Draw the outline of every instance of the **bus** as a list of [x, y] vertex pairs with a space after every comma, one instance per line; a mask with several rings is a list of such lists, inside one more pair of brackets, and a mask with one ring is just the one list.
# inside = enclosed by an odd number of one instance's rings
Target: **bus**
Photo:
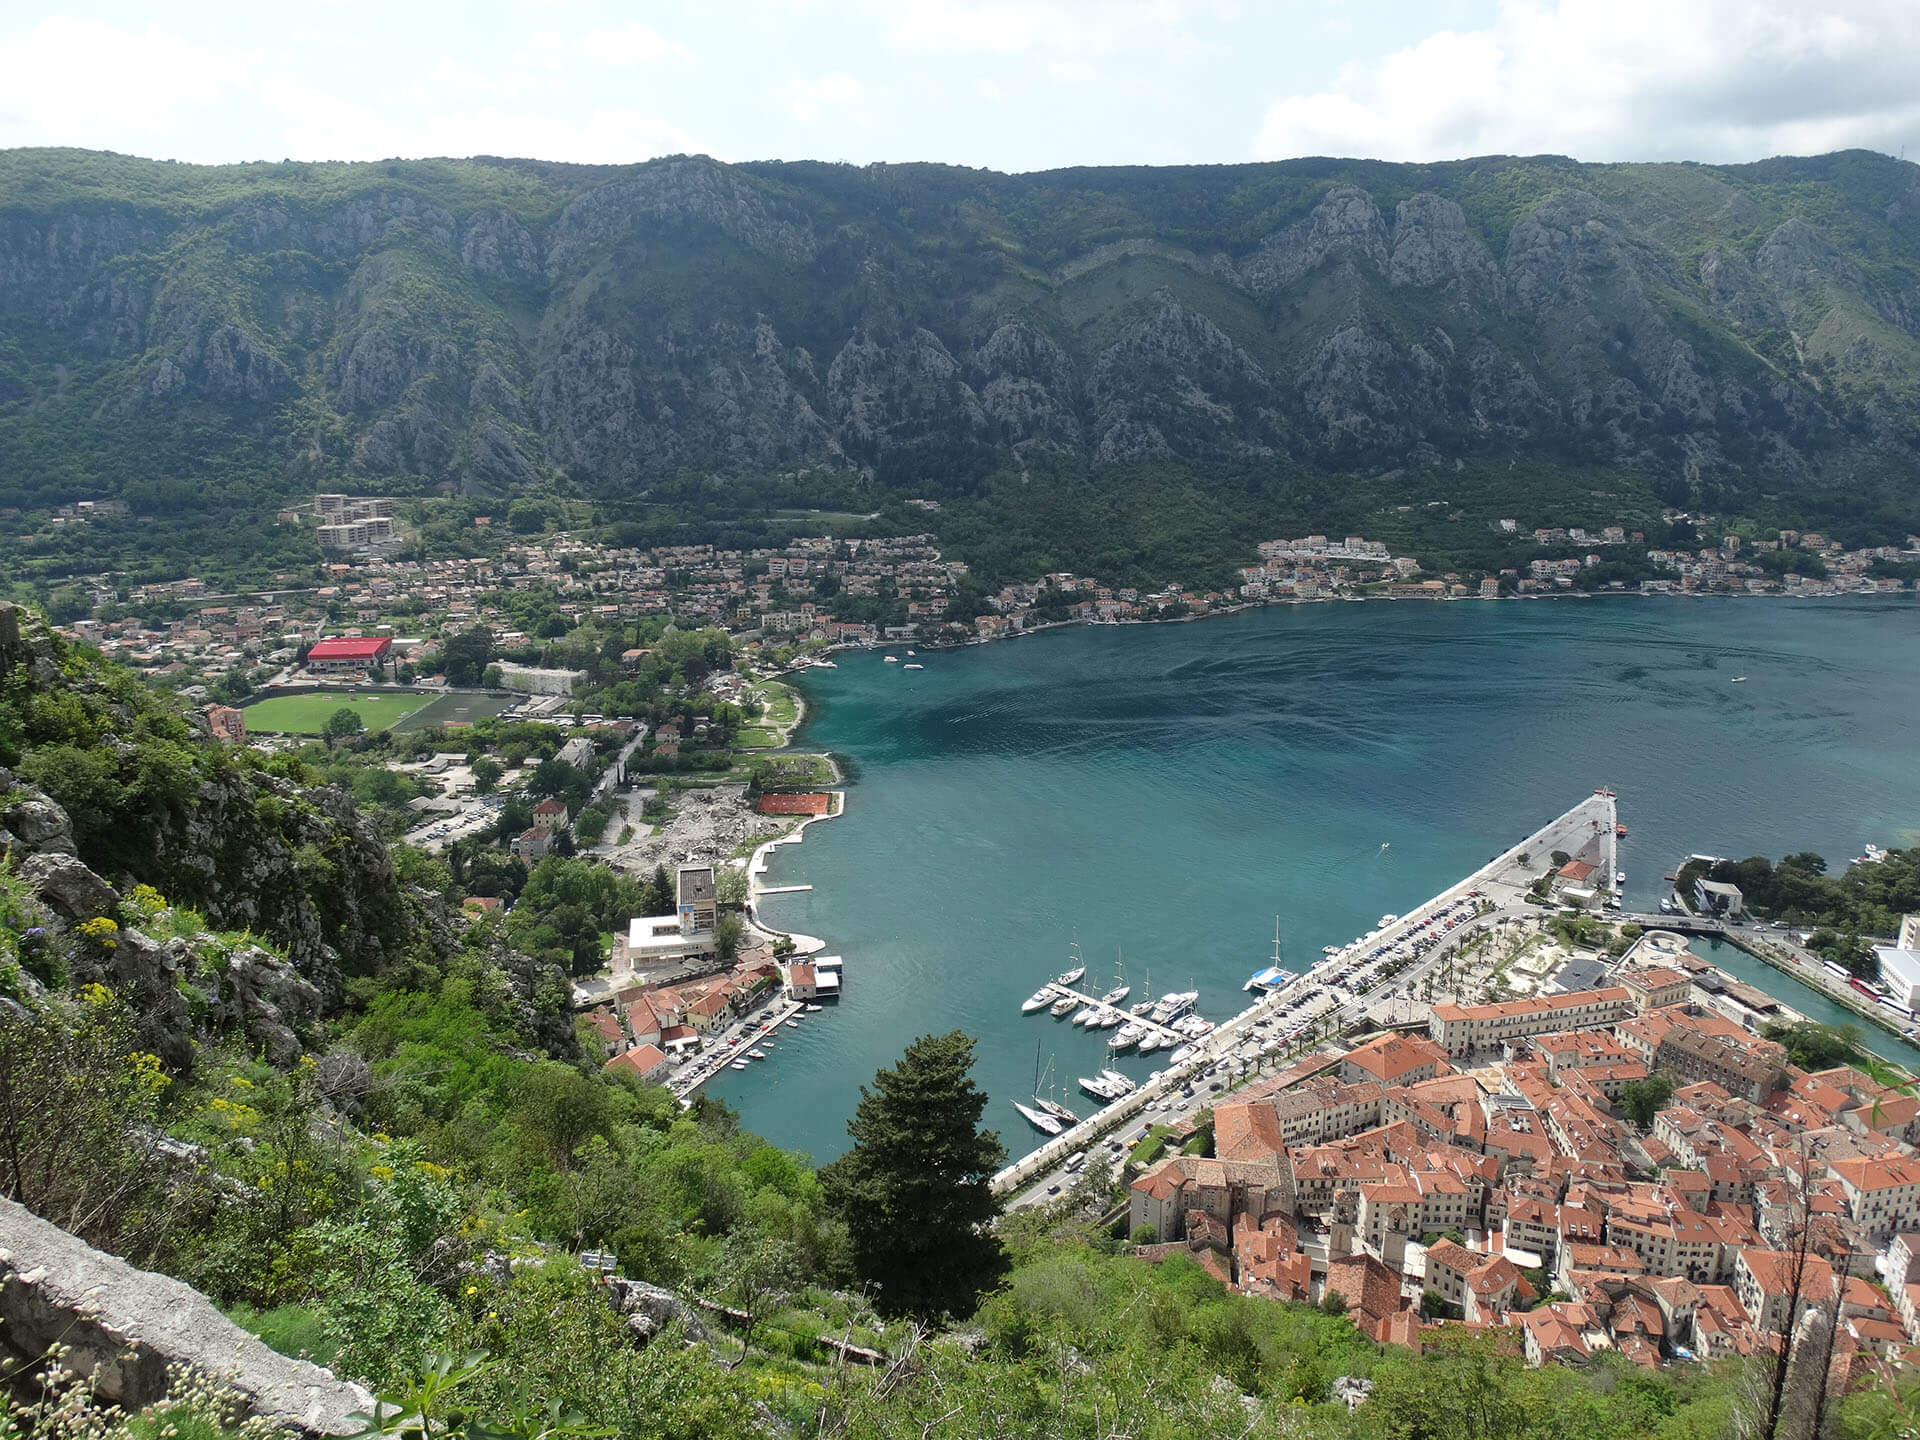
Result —
[[1888, 996], [1880, 996], [1879, 1003], [1908, 1021], [1912, 1021], [1915, 1017], [1915, 1012], [1907, 1006], [1898, 1002]]
[[1851, 973], [1843, 966], [1830, 960], [1822, 963], [1825, 969], [1838, 978], [1846, 980], [1851, 978]]

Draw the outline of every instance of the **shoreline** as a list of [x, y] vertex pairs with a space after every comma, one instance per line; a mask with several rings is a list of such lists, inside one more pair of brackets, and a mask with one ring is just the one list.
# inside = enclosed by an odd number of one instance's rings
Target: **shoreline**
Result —
[[[1432, 605], [1439, 604], [1643, 600], [1814, 601], [1829, 600], [1917, 598], [1917, 590], [1824, 592], [1814, 594], [1680, 591], [1653, 593], [1630, 591], [1577, 591], [1498, 596], [1491, 600], [1477, 595], [1416, 597], [1358, 594], [1254, 600], [1180, 616], [1131, 618], [1114, 620], [1072, 619], [1045, 622], [997, 636], [974, 636], [962, 641], [915, 640], [911, 643], [923, 649], [942, 652], [1005, 642], [1071, 628], [1114, 628], [1195, 623], [1270, 608], [1369, 603]], [[847, 642], [829, 643], [819, 654], [847, 651], [879, 651], [906, 641]], [[804, 656], [780, 676], [802, 673], [813, 666]]]
[[782, 846], [802, 843], [808, 827], [819, 821], [840, 818], [847, 812], [845, 791], [836, 789], [826, 792], [835, 799], [835, 807], [824, 814], [805, 817], [792, 831], [762, 842], [747, 860], [748, 895], [746, 900], [750, 922], [756, 930], [773, 937], [792, 940], [797, 955], [814, 954], [826, 948], [827, 943], [824, 939], [778, 928], [767, 923], [760, 914], [759, 901], [764, 894], [778, 892], [764, 883], [771, 852]]
[[[839, 818], [847, 812], [847, 797], [840, 767], [831, 754], [822, 752], [830, 771], [829, 788], [825, 791], [832, 799], [832, 808], [823, 814], [803, 817], [793, 829], [758, 844], [745, 862], [748, 888], [746, 904], [747, 920], [755, 931], [775, 939], [784, 938], [793, 942], [795, 955], [816, 954], [827, 947], [824, 939], [774, 927], [763, 919], [759, 908], [762, 896], [774, 890], [764, 882], [771, 854], [778, 847], [803, 843], [807, 828], [818, 821]], [[752, 753], [768, 755], [790, 753], [795, 739], [809, 719], [810, 707], [802, 691], [782, 677], [796, 674], [806, 667], [796, 667], [766, 678], [782, 683], [794, 701], [795, 719], [781, 731], [781, 743]]]

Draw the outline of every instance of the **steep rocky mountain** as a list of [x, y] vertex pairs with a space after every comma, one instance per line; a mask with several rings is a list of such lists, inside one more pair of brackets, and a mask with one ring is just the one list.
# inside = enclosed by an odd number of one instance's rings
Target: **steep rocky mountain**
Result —
[[1742, 165], [1584, 165], [1548, 156], [1412, 165], [1314, 160], [1243, 166], [1076, 170], [1016, 176], [937, 166], [735, 165], [685, 156], [614, 169], [499, 160], [187, 167], [90, 152], [0, 153], [0, 501], [18, 504], [124, 492], [153, 503], [222, 503], [326, 484], [415, 492], [509, 493], [550, 482], [588, 495], [633, 496], [667, 475], [842, 471], [917, 494], [961, 491], [1045, 457], [1090, 473], [1133, 463], [1281, 462], [1333, 475], [1523, 455], [1640, 471], [1674, 502], [1715, 487], [1793, 495], [1870, 488], [1909, 502], [1920, 429], [1920, 167], [1861, 152]]

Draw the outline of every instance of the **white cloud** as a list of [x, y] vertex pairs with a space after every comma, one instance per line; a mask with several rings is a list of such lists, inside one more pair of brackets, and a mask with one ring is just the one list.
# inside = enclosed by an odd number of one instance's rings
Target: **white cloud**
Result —
[[637, 22], [630, 22], [620, 28], [594, 30], [582, 36], [572, 47], [577, 55], [605, 64], [624, 67], [669, 58], [690, 58], [685, 47], [660, 35], [657, 31]]
[[1482, 30], [1437, 33], [1382, 58], [1348, 64], [1326, 91], [1280, 98], [1269, 107], [1252, 149], [1260, 159], [1319, 154], [1406, 160], [1446, 159], [1478, 154], [1564, 152], [1583, 159], [1745, 159], [1769, 153], [1810, 153], [1854, 146], [1888, 149], [1920, 136], [1920, 9], [1910, 0], [1504, 0], [1496, 21]]
[[788, 106], [794, 117], [805, 123], [816, 122], [828, 109], [844, 109], [858, 104], [863, 98], [863, 88], [855, 77], [843, 71], [833, 71], [811, 81], [794, 80], [784, 90]]
[[1163, 55], [1189, 50], [1195, 42], [1182, 23], [1189, 6], [1178, 0], [994, 0], [893, 0], [884, 7], [887, 43], [893, 48], [949, 56], [964, 54], [1109, 54], [1128, 49], [1155, 50]]
[[701, 148], [683, 129], [633, 109], [601, 108], [578, 123], [558, 116], [492, 106], [436, 113], [418, 122], [405, 121], [307, 85], [282, 71], [266, 78], [260, 96], [286, 118], [285, 154], [298, 159], [373, 160], [402, 156], [530, 155], [579, 163], [626, 163]]
[[217, 105], [252, 61], [252, 56], [193, 45], [152, 25], [139, 34], [95, 20], [60, 15], [47, 18], [22, 35], [0, 38], [0, 144], [96, 145], [121, 148], [172, 132], [182, 112]]

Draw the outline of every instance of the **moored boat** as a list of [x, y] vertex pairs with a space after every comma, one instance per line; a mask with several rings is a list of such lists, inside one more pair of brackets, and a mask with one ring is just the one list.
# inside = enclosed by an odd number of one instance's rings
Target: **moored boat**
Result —
[[1078, 1124], [1080, 1117], [1069, 1108], [1055, 1099], [1037, 1096], [1033, 1099], [1035, 1106], [1066, 1124]]
[[1052, 1015], [1056, 1018], [1063, 1018], [1082, 1002], [1072, 995], [1063, 995], [1053, 1003], [1050, 1009]]
[[1051, 1005], [1055, 997], [1052, 985], [1043, 986], [1021, 1004], [1022, 1014], [1032, 1014]]
[[1016, 1101], [1013, 1106], [1027, 1121], [1037, 1129], [1050, 1136], [1058, 1136], [1065, 1127], [1059, 1119], [1042, 1111]]
[[1116, 1051], [1130, 1048], [1139, 1042], [1143, 1035], [1147, 1033], [1146, 1027], [1136, 1022], [1129, 1022], [1120, 1028], [1109, 1040], [1109, 1048]]

